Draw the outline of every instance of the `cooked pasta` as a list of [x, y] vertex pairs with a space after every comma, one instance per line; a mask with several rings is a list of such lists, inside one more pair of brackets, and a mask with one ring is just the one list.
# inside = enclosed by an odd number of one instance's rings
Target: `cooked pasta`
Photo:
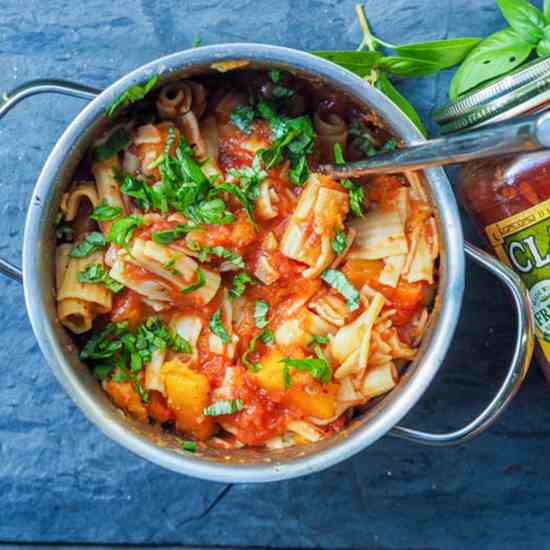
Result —
[[231, 450], [249, 446], [279, 449], [320, 441], [345, 428], [353, 419], [397, 385], [404, 368], [413, 360], [429, 322], [438, 276], [439, 240], [433, 210], [419, 175], [375, 176], [358, 181], [337, 181], [319, 173], [316, 166], [324, 160], [356, 159], [396, 145], [392, 137], [359, 107], [325, 91], [281, 71], [261, 72], [236, 71], [219, 80], [208, 76], [191, 81], [173, 81], [143, 99], [143, 108], [129, 114], [97, 141], [78, 173], [93, 174], [91, 181], [76, 181], [63, 197], [56, 263], [57, 312], [60, 322], [79, 337], [81, 357], [89, 365], [114, 403], [137, 420], [153, 422], [183, 437], [185, 450], [209, 446]]

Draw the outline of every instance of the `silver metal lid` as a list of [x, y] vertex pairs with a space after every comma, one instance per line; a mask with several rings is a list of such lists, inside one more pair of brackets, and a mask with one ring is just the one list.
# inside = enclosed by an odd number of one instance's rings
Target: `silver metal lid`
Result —
[[533, 109], [550, 100], [550, 57], [536, 60], [504, 77], [479, 88], [455, 102], [434, 110], [432, 115], [441, 128], [442, 133], [448, 133], [476, 127], [488, 123], [506, 119]]

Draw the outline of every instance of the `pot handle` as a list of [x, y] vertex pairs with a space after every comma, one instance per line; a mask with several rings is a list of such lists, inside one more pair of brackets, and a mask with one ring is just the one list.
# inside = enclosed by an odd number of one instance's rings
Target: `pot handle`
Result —
[[[88, 100], [94, 99], [100, 92], [100, 90], [84, 85], [63, 80], [45, 79], [34, 80], [29, 81], [15, 88], [4, 95], [4, 102], [0, 107], [0, 120], [14, 107], [22, 100], [37, 94], [50, 93], [70, 96]], [[0, 257], [0, 273], [1, 273], [18, 282], [22, 282], [22, 272], [20, 268], [4, 259]]]
[[516, 343], [513, 357], [504, 380], [497, 393], [489, 404], [478, 417], [465, 426], [453, 432], [439, 434], [420, 431], [400, 426], [394, 427], [388, 434], [396, 437], [424, 445], [442, 447], [461, 444], [475, 437], [487, 429], [505, 409], [519, 389], [527, 372], [534, 348], [534, 324], [529, 299], [529, 295], [519, 276], [511, 269], [478, 247], [466, 242], [465, 251], [473, 260], [493, 274], [506, 285], [512, 296], [517, 315]]

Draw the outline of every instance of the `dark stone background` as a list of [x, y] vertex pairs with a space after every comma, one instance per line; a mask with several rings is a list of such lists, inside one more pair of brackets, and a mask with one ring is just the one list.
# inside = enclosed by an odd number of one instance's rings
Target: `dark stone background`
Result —
[[[25, 313], [22, 290], [15, 282], [0, 281], [0, 542], [43, 542], [109, 544], [182, 544], [187, 545], [407, 549], [446, 548], [550, 548], [547, 514], [550, 492], [548, 462], [550, 443], [548, 391], [538, 370], [532, 369], [518, 398], [490, 431], [463, 447], [448, 449], [428, 449], [387, 437], [357, 456], [316, 476], [266, 485], [221, 485], [179, 476], [142, 461], [111, 442], [83, 417], [59, 386], [41, 356]], [[307, 49], [354, 48], [361, 37], [351, 0], [141, 0], [85, 0], [0, 0], [0, 92], [32, 78], [59, 77], [103, 87], [133, 68], [168, 53], [189, 47], [199, 32], [204, 44], [238, 41], [256, 41]], [[506, 293], [488, 276], [470, 264], [462, 319], [446, 365], [404, 424], [434, 430], [452, 430], [473, 417], [490, 399], [502, 378], [511, 353], [514, 323]], [[19, 262], [25, 212], [34, 181], [56, 139], [82, 106], [77, 99], [36, 97], [22, 104], [0, 126], [0, 253]], [[485, 35], [504, 25], [493, 0], [368, 0], [367, 12], [376, 33], [389, 42], [400, 42], [470, 35]], [[450, 73], [399, 84], [427, 121], [432, 107], [445, 101]], [[466, 234], [473, 235], [466, 221]]]

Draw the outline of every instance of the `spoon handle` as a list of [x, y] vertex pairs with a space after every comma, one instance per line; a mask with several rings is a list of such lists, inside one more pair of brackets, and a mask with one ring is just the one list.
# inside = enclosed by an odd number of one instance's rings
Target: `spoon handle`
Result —
[[319, 171], [337, 178], [356, 177], [371, 174], [385, 174], [467, 162], [472, 160], [509, 154], [550, 148], [550, 113], [545, 113], [514, 120], [497, 123], [477, 130], [431, 140], [371, 157], [366, 160], [338, 165], [321, 165]]

